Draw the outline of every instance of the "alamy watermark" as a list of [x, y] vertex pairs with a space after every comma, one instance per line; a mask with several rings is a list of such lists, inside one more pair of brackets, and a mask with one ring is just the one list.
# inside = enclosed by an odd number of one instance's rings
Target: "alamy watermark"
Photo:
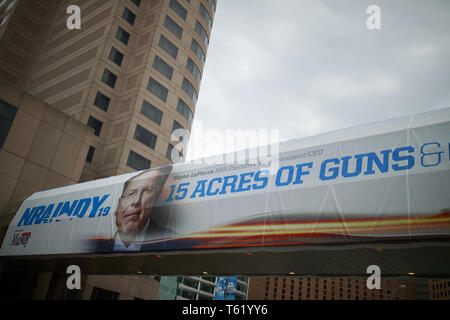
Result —
[[369, 30], [381, 30], [381, 10], [379, 6], [375, 5], [371, 5], [367, 7], [366, 12], [369, 16], [368, 16], [366, 21], [366, 25]]
[[73, 30], [75, 29], [80, 30], [81, 28], [81, 10], [79, 6], [75, 5], [71, 5], [67, 7], [66, 12], [66, 13], [71, 15], [66, 19], [66, 25], [69, 30]]
[[[205, 165], [236, 164], [251, 164], [260, 165], [269, 168], [271, 173], [278, 170], [279, 156], [279, 146], [280, 138], [279, 129], [215, 129], [217, 128], [204, 129], [202, 124], [199, 120], [192, 130], [192, 136], [183, 128], [176, 129], [172, 134], [172, 140], [176, 143], [169, 156], [174, 163], [183, 162], [188, 145], [193, 159], [189, 159], [189, 163]], [[197, 155], [209, 154], [211, 155], [201, 158], [196, 158]]]

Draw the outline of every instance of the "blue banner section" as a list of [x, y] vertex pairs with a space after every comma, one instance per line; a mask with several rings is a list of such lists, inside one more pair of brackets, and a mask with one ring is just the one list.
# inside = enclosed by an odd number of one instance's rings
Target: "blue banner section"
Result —
[[[424, 144], [417, 149], [412, 146], [408, 146], [372, 152], [325, 159], [319, 163], [309, 162], [290, 165], [280, 167], [275, 176], [275, 186], [280, 188], [293, 185], [301, 185], [309, 179], [318, 178], [325, 183], [341, 177], [345, 179], [376, 174], [387, 174], [391, 172], [409, 170], [416, 166], [427, 167], [435, 167], [443, 164], [443, 149], [448, 147], [447, 143], [430, 142]], [[218, 196], [267, 188], [269, 181], [269, 170], [259, 170], [209, 179], [198, 180], [192, 184], [188, 182], [170, 185], [170, 192], [165, 202], [171, 202], [186, 199], [191, 199]], [[311, 173], [315, 167], [319, 177], [312, 177]]]
[[111, 209], [109, 206], [105, 207], [101, 207], [110, 194], [108, 194], [101, 197], [97, 196], [90, 198], [86, 198], [70, 201], [56, 203], [52, 203], [46, 206], [38, 206], [26, 209], [16, 226], [25, 226], [50, 223], [54, 222], [58, 222], [62, 219], [71, 217], [84, 218], [84, 217], [93, 218], [97, 216], [107, 216]]

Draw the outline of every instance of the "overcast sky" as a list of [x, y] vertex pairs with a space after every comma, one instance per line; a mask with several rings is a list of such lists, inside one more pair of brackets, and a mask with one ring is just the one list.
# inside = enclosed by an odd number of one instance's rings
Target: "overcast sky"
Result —
[[[196, 111], [191, 142], [201, 142], [202, 136], [195, 133], [212, 129], [279, 129], [281, 141], [298, 138], [363, 124], [450, 106], [450, 0], [444, 0], [322, 0], [218, 0], [217, 8]], [[377, 4], [381, 10], [381, 30], [369, 30], [365, 24], [370, 15], [366, 13], [367, 6]], [[220, 146], [216, 148], [188, 150], [188, 159], [207, 155], [221, 153]]]

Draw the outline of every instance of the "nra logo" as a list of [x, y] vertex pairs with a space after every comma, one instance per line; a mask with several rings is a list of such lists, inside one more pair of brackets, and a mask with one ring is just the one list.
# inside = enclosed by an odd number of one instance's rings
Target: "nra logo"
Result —
[[31, 238], [31, 232], [24, 232], [20, 231], [15, 233], [12, 241], [10, 245], [11, 246], [21, 246], [26, 247], [30, 238]]

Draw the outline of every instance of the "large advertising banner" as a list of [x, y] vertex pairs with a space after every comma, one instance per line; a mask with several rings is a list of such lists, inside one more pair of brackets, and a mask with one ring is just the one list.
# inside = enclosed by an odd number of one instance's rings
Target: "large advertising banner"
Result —
[[425, 241], [449, 241], [450, 232], [450, 108], [291, 141], [280, 144], [279, 153], [260, 159], [249, 158], [241, 164], [180, 163], [36, 193], [24, 201], [11, 222], [0, 251], [2, 256], [133, 252], [203, 250], [216, 250], [242, 248], [303, 248], [346, 245], [364, 245], [377, 242], [418, 243]]

